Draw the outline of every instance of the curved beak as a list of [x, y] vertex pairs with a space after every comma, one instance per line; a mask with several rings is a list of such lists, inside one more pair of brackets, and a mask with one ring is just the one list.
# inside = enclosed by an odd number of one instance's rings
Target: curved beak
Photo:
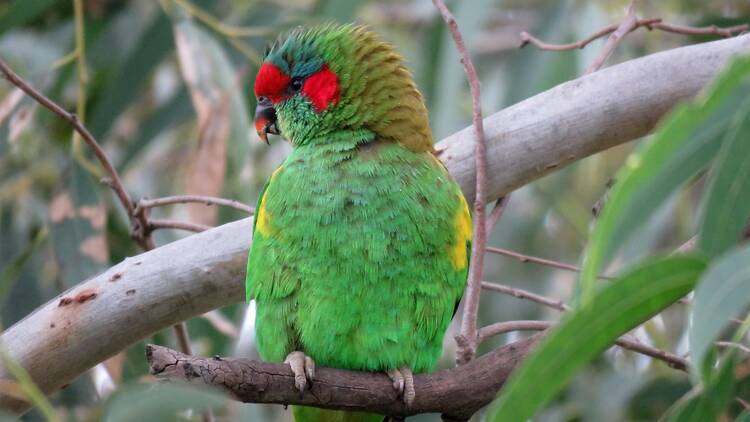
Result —
[[263, 101], [259, 101], [255, 113], [255, 128], [260, 138], [267, 144], [269, 143], [267, 134], [280, 134], [277, 124], [277, 120], [276, 111], [268, 100]]

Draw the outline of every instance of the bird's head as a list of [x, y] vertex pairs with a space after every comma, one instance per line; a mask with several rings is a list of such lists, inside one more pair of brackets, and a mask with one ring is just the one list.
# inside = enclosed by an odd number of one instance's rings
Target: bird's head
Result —
[[347, 25], [327, 25], [309, 29], [297, 28], [269, 48], [256, 77], [254, 89], [257, 100], [255, 127], [260, 137], [267, 142], [267, 133], [281, 134], [297, 146], [308, 144], [331, 142], [341, 136], [364, 141], [376, 138], [392, 140], [414, 150], [431, 150], [432, 141], [426, 109], [410, 73], [404, 65], [402, 57], [388, 44], [380, 40], [377, 35], [361, 26]]

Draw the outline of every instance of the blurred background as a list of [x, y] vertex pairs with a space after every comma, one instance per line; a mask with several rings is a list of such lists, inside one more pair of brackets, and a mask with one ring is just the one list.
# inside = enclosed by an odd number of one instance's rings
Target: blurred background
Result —
[[[457, 53], [444, 24], [429, 0], [389, 1], [337, 0], [64, 0], [0, 0], [0, 55], [14, 70], [55, 101], [79, 115], [113, 161], [130, 193], [136, 198], [191, 193], [231, 198], [253, 205], [266, 178], [288, 153], [290, 147], [277, 137], [269, 147], [260, 142], [252, 129], [253, 82], [265, 45], [284, 30], [302, 24], [333, 21], [367, 23], [403, 53], [428, 104], [435, 141], [471, 124], [471, 97]], [[141, 250], [130, 238], [127, 217], [107, 187], [98, 181], [104, 174], [86, 146], [73, 137], [70, 126], [3, 81], [0, 85], [0, 325], [6, 328], [64, 290]], [[545, 52], [530, 46], [520, 50], [520, 32], [525, 30], [548, 42], [566, 44], [623, 18], [628, 1], [465, 0], [449, 2], [477, 66], [482, 84], [483, 111], [487, 115], [580, 75], [599, 53], [603, 40], [584, 49], [565, 52]], [[576, 265], [585, 244], [594, 206], [632, 147], [630, 143], [582, 161], [517, 191], [489, 244]], [[173, 332], [168, 329], [136, 344], [86, 374], [50, 400], [63, 421], [129, 420], [134, 408], [156, 420], [171, 420], [186, 401], [219, 400], [219, 420], [289, 421], [290, 413], [279, 406], [247, 405], [202, 395], [169, 402], [175, 391], [151, 388], [143, 351], [147, 341], [177, 347]], [[657, 362], [615, 348], [580, 374], [564, 393], [537, 419], [545, 421], [653, 420], [691, 387], [686, 375]], [[256, 357], [252, 308], [238, 303], [187, 322], [195, 354]], [[648, 229], [638, 234], [610, 269], [658, 250], [673, 249], [691, 237], [696, 197], [690, 188], [670, 200]], [[686, 25], [733, 25], [750, 21], [750, 4], [745, 0], [641, 0], [638, 15]], [[568, 300], [576, 274], [489, 254], [485, 279]], [[524, 319], [557, 320], [559, 312], [532, 303], [485, 290], [480, 310], [482, 323]], [[717, 38], [685, 36], [641, 29], [629, 35], [609, 61], [609, 65], [658, 51]], [[637, 332], [640, 340], [679, 354], [685, 352], [685, 311], [678, 305]], [[214, 225], [245, 217], [240, 211], [196, 205], [178, 205], [154, 210], [154, 217]], [[159, 246], [191, 233], [161, 229], [154, 234]], [[446, 337], [443, 366], [453, 365], [454, 347], [451, 332]], [[485, 351], [526, 334], [512, 333], [483, 344]], [[200, 414], [182, 411], [177, 420], [200, 420]], [[40, 413], [31, 410], [22, 421], [44, 420]], [[438, 415], [424, 415], [409, 420], [439, 420]], [[82, 14], [76, 19], [74, 2], [78, 1]]]

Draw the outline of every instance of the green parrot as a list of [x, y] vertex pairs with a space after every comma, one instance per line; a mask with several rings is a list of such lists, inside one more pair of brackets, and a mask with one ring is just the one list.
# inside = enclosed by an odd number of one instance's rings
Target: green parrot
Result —
[[[289, 363], [294, 373], [296, 387], [302, 391], [314, 378], [315, 365], [387, 373], [408, 407], [415, 397], [412, 374], [433, 370], [441, 354], [443, 337], [462, 295], [466, 281], [472, 228], [469, 209], [459, 187], [436, 157], [426, 107], [401, 56], [373, 32], [359, 25], [327, 25], [309, 29], [298, 28], [269, 47], [255, 80], [254, 91], [257, 98], [256, 131], [265, 142], [269, 133], [281, 134], [291, 142], [294, 152], [272, 173], [258, 199], [246, 280], [247, 299], [257, 301], [256, 335], [259, 352], [263, 360]], [[294, 406], [295, 421], [381, 421], [384, 416]]]

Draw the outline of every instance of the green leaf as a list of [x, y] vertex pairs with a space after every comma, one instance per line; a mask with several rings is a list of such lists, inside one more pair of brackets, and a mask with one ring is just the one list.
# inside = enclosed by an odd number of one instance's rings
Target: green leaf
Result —
[[691, 356], [697, 373], [706, 358], [714, 341], [731, 318], [738, 316], [750, 301], [750, 246], [745, 246], [716, 259], [702, 277], [695, 293], [694, 303], [689, 330], [689, 343]]
[[88, 121], [90, 132], [101, 141], [107, 133], [116, 119], [121, 116], [126, 107], [138, 100], [150, 78], [149, 77], [159, 63], [161, 63], [173, 47], [169, 21], [162, 12], [142, 34], [126, 59], [118, 65], [117, 70], [111, 79], [99, 90], [102, 94], [101, 98], [93, 107], [91, 117]]
[[691, 291], [698, 277], [705, 267], [704, 261], [699, 258], [683, 256], [666, 258], [644, 264], [614, 281], [595, 296], [594, 300], [569, 314], [545, 336], [524, 361], [501, 391], [499, 398], [491, 408], [489, 421], [523, 421], [529, 419], [561, 390], [580, 368], [611, 346], [617, 338], [652, 317]]
[[732, 401], [735, 389], [734, 378], [735, 361], [734, 354], [730, 353], [728, 357], [724, 359], [718, 371], [713, 375], [704, 388], [698, 388], [693, 390], [677, 402], [661, 419], [670, 422], [698, 422], [719, 420], [719, 416]]
[[709, 180], [709, 187], [704, 199], [702, 222], [699, 231], [699, 243], [701, 250], [711, 257], [717, 256], [733, 246], [739, 241], [750, 214], [750, 143], [748, 139], [750, 135], [750, 102], [747, 102], [745, 107], [737, 112], [726, 137]]
[[5, 298], [10, 289], [20, 276], [23, 269], [26, 264], [47, 238], [47, 230], [43, 228], [39, 230], [30, 243], [6, 265], [0, 272], [0, 309], [5, 302]]
[[195, 412], [217, 408], [223, 404], [224, 400], [223, 396], [216, 391], [203, 389], [191, 385], [171, 383], [137, 384], [120, 387], [107, 403], [103, 420], [107, 422], [150, 421], [171, 421], [186, 420], [178, 417], [177, 412], [191, 410]]
[[130, 164], [134, 163], [134, 159], [146, 149], [149, 144], [157, 138], [159, 134], [194, 116], [194, 110], [191, 104], [187, 89], [181, 88], [168, 100], [162, 105], [152, 112], [143, 120], [137, 133], [129, 143], [124, 153], [124, 156], [118, 165], [118, 170], [122, 173], [127, 170]]
[[0, 35], [12, 27], [20, 27], [33, 20], [50, 8], [55, 5], [56, 0], [15, 0], [0, 17]]
[[580, 301], [586, 303], [592, 299], [597, 277], [604, 263], [649, 217], [668, 197], [670, 193], [689, 180], [708, 165], [720, 148], [722, 135], [737, 112], [747, 106], [750, 96], [750, 87], [743, 83], [750, 72], [750, 57], [741, 57], [733, 62], [712, 85], [705, 96], [690, 104], [678, 107], [658, 129], [651, 140], [643, 145], [627, 159], [626, 165], [619, 171], [608, 202], [596, 223], [585, 252], [579, 286]]
[[106, 269], [109, 261], [109, 255], [105, 232], [106, 224], [106, 209], [99, 199], [98, 191], [99, 187], [90, 175], [76, 163], [72, 163], [67, 173], [67, 177], [63, 178], [66, 182], [54, 197], [49, 208], [49, 215], [51, 223], [51, 237], [54, 254], [60, 267], [63, 282], [66, 287], [70, 287], [83, 280]]

